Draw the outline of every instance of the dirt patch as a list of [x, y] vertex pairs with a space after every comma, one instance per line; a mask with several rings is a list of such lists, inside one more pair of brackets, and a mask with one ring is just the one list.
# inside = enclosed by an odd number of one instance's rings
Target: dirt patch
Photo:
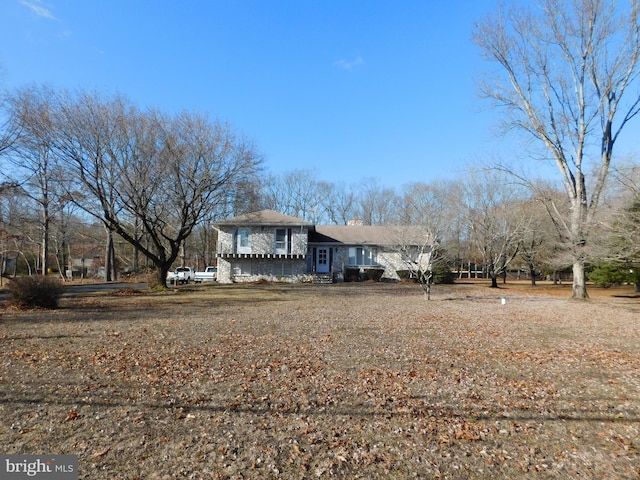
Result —
[[0, 325], [0, 450], [7, 454], [57, 453], [79, 455], [80, 479], [221, 478], [576, 478], [638, 478], [640, 473], [640, 328], [638, 299], [621, 296], [628, 290], [593, 293], [588, 302], [572, 301], [564, 287], [529, 288], [526, 284], [509, 284], [495, 291], [477, 283], [434, 287], [430, 303], [425, 301], [419, 286], [367, 283], [323, 286], [296, 285], [206, 286], [165, 294], [72, 297], [63, 299], [62, 308], [51, 312], [2, 311]]

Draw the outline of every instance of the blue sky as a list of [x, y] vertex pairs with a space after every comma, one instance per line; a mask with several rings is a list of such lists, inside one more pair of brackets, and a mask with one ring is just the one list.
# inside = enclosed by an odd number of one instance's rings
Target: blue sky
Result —
[[296, 169], [313, 169], [322, 180], [350, 183], [374, 176], [385, 186], [398, 187], [409, 182], [458, 177], [465, 165], [497, 155], [505, 158], [519, 151], [515, 142], [495, 135], [499, 114], [476, 96], [475, 80], [486, 67], [471, 40], [473, 23], [495, 9], [498, 0], [417, 1], [337, 0], [244, 0], [206, 1], [120, 0], [98, 1], [56, 0], [1, 0], [0, 11], [0, 85], [8, 88], [33, 83], [46, 83], [56, 87], [97, 89], [109, 93], [123, 93], [139, 105], [159, 108], [165, 111], [198, 110], [231, 124], [235, 130], [252, 139], [264, 155], [267, 169], [276, 174]]

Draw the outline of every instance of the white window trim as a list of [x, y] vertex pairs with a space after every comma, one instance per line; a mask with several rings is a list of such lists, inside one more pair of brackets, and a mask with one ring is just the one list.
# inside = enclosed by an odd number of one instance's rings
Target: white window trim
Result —
[[[248, 254], [252, 253], [251, 250], [251, 229], [242, 227], [237, 229], [235, 241], [236, 253], [241, 254]], [[241, 245], [242, 239], [245, 235], [246, 233], [246, 245]]]
[[[361, 246], [356, 247], [349, 247], [348, 252], [348, 257], [347, 262], [348, 266], [353, 267], [373, 267], [380, 266], [377, 260], [377, 252], [371, 249]], [[359, 257], [361, 256], [362, 262], [358, 262]]]

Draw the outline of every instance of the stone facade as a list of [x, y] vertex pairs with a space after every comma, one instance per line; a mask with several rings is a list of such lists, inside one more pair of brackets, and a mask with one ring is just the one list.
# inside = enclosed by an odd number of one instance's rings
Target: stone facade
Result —
[[218, 279], [219, 283], [242, 282], [250, 282], [259, 280], [300, 282], [309, 280], [306, 257], [310, 224], [295, 218], [268, 211], [263, 211], [223, 222], [217, 225], [218, 233]]
[[383, 279], [399, 280], [397, 271], [408, 269], [398, 248], [400, 237], [408, 238], [406, 227], [377, 227], [359, 225], [318, 227], [300, 219], [265, 210], [219, 222], [216, 226], [218, 233], [218, 283], [253, 282], [258, 280], [300, 282], [310, 282], [316, 273], [330, 275], [334, 281], [343, 280], [346, 270], [356, 268], [362, 271], [371, 268], [384, 269]]
[[[276, 254], [276, 227], [262, 227], [242, 227], [249, 230], [249, 239], [250, 253], [258, 255]], [[285, 229], [290, 231], [291, 235], [291, 245], [289, 254], [294, 255], [305, 255], [307, 251], [308, 228], [301, 228], [299, 229]], [[218, 232], [218, 252], [227, 254], [230, 253], [244, 253], [238, 252], [234, 245], [234, 238], [237, 234], [237, 228], [221, 229]]]

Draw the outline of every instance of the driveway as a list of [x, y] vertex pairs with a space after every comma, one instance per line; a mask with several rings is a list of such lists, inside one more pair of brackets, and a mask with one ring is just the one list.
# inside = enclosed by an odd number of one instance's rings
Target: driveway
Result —
[[[123, 289], [127, 288], [132, 289], [137, 289], [142, 290], [147, 288], [147, 284], [143, 282], [136, 283], [122, 282], [111, 282], [107, 283], [97, 283], [77, 284], [65, 285], [65, 292], [62, 296], [69, 296], [96, 293], [101, 293]], [[6, 289], [0, 289], [0, 301], [4, 301], [8, 296]], [[4, 284], [4, 279], [3, 280], [3, 286]]]

